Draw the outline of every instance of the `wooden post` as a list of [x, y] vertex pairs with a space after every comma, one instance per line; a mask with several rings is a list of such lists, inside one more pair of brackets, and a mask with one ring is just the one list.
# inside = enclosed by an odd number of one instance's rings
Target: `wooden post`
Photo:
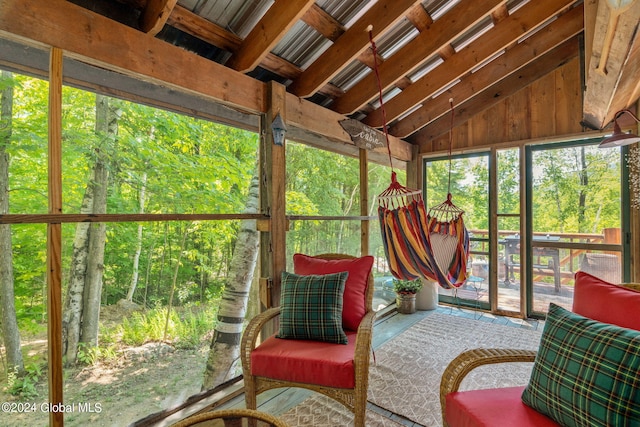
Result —
[[[61, 291], [62, 283], [61, 258], [61, 223], [47, 225], [47, 275], [48, 337], [48, 368], [49, 400], [50, 404], [59, 406], [63, 404], [63, 381], [62, 344], [62, 295]], [[49, 214], [62, 214], [61, 149], [62, 127], [62, 70], [63, 60], [62, 49], [52, 48], [50, 55], [49, 84], [49, 135], [48, 192]], [[49, 426], [63, 426], [63, 412], [55, 412], [49, 411]]]
[[286, 232], [287, 226], [285, 202], [285, 145], [275, 145], [271, 125], [278, 113], [286, 125], [285, 106], [286, 91], [284, 86], [271, 81], [267, 86], [267, 111], [263, 118], [261, 125], [261, 203], [262, 212], [269, 216], [269, 230], [261, 233], [261, 270], [263, 279], [261, 283], [270, 287], [268, 293], [270, 297], [262, 301], [266, 307], [277, 306], [280, 300], [280, 285], [281, 275], [286, 267]]

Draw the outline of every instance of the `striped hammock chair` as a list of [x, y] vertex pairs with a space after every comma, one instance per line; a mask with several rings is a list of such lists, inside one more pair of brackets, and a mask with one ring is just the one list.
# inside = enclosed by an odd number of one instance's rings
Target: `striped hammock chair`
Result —
[[[462, 218], [464, 212], [452, 204], [450, 192], [446, 201], [426, 212], [421, 192], [417, 190], [409, 190], [398, 182], [392, 166], [392, 181], [389, 187], [378, 196], [378, 213], [385, 252], [392, 275], [399, 279], [412, 280], [422, 277], [438, 282], [445, 289], [456, 289], [467, 280], [467, 261], [469, 253], [469, 235]], [[377, 64], [377, 48], [373, 39], [372, 26], [367, 28], [373, 53], [374, 70], [378, 86], [378, 92], [383, 121], [383, 131], [386, 139], [390, 166], [392, 162], [383, 97], [383, 92]], [[449, 189], [451, 174], [451, 161], [449, 162]], [[451, 135], [450, 131], [449, 156], [451, 160]], [[453, 100], [449, 100], [451, 104], [453, 124]]]
[[467, 262], [469, 251], [469, 235], [462, 217], [463, 211], [451, 203], [451, 194], [448, 194], [446, 201], [426, 212], [422, 194], [419, 190], [410, 190], [397, 183], [395, 172], [392, 172], [392, 182], [390, 187], [378, 196], [378, 213], [386, 257], [392, 274], [398, 279], [411, 280], [423, 277], [437, 282], [445, 289], [457, 288], [467, 280]]

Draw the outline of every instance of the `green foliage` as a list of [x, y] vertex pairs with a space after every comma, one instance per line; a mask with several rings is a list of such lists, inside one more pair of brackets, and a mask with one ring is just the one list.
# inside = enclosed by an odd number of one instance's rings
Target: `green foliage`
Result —
[[398, 293], [403, 293], [410, 294], [417, 293], [422, 287], [422, 282], [420, 279], [414, 280], [407, 280], [393, 279], [394, 291]]
[[8, 373], [7, 384], [7, 390], [11, 395], [18, 396], [24, 399], [30, 399], [38, 397], [39, 394], [37, 388], [39, 382], [43, 375], [43, 365], [39, 363], [33, 363], [25, 365], [24, 373], [19, 373], [15, 370]]
[[85, 343], [79, 343], [77, 354], [77, 358], [78, 362], [88, 365], [93, 365], [100, 361], [104, 361], [108, 362], [118, 359], [117, 349], [114, 345], [102, 346], [90, 346]]
[[[171, 341], [177, 348], [195, 348], [202, 342], [203, 336], [213, 328], [214, 313], [212, 309], [207, 310], [196, 307], [178, 310], [172, 310], [169, 318], [168, 335], [167, 339]], [[133, 346], [140, 346], [147, 342], [163, 340], [167, 313], [167, 308], [156, 308], [143, 313], [137, 312], [123, 320], [119, 331], [123, 343]]]

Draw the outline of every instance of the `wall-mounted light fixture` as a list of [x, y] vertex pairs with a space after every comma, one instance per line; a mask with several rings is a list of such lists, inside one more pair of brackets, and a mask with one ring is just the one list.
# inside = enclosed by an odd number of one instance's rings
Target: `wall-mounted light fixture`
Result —
[[630, 133], [626, 133], [622, 132], [617, 120], [622, 114], [627, 113], [633, 117], [637, 121], [635, 122], [640, 122], [640, 119], [629, 110], [625, 109], [617, 112], [614, 116], [614, 130], [612, 135], [602, 140], [600, 144], [599, 143], [599, 148], [605, 148], [622, 146], [636, 143], [640, 141], [640, 136]]
[[274, 119], [271, 125], [274, 143], [276, 145], [283, 146], [286, 136], [287, 128], [279, 112]]

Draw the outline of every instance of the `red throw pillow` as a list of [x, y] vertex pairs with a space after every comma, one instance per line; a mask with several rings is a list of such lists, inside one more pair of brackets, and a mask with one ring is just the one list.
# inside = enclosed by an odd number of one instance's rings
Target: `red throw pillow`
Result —
[[318, 274], [320, 275], [337, 273], [345, 271], [349, 273], [346, 281], [343, 299], [342, 323], [345, 330], [349, 330], [356, 331], [367, 310], [365, 297], [368, 284], [368, 280], [373, 264], [374, 259], [371, 255], [358, 258], [334, 259], [324, 259], [301, 254], [294, 254], [293, 258], [294, 270], [294, 274], [305, 275]]
[[640, 296], [640, 292], [607, 282], [586, 272], [578, 271], [575, 275], [575, 285], [572, 311], [585, 317], [602, 322], [636, 330], [640, 330]]

